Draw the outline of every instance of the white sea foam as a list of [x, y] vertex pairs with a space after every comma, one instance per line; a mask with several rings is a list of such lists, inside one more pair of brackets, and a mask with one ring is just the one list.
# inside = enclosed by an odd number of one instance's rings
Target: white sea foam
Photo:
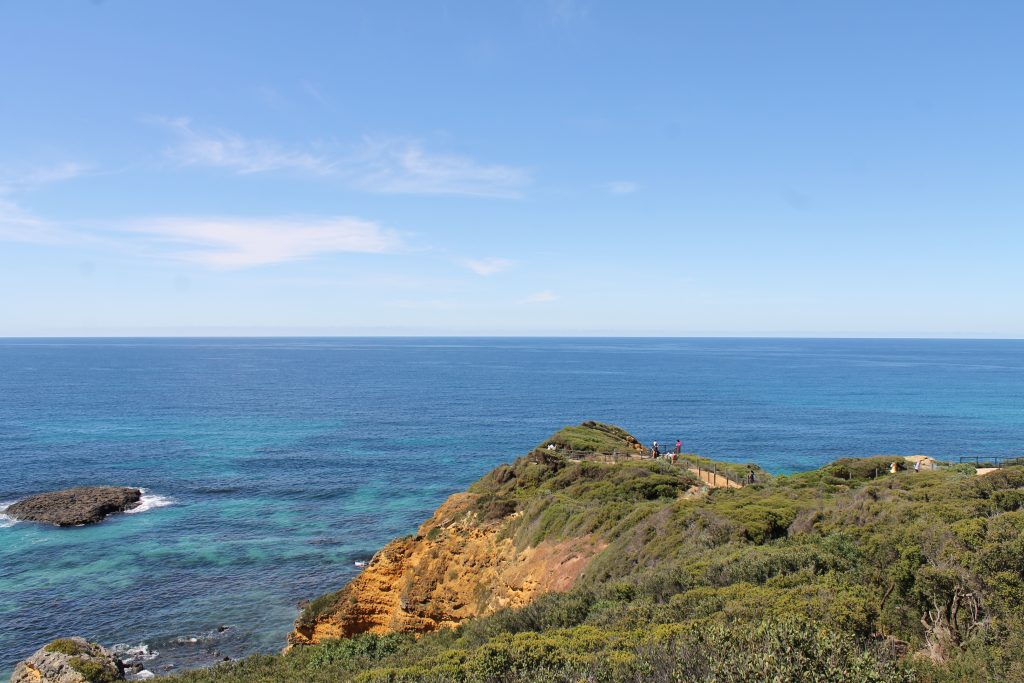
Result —
[[[117, 657], [126, 665], [137, 665], [141, 666], [143, 662], [149, 661], [157, 657], [159, 653], [150, 649], [149, 644], [141, 643], [137, 645], [131, 645], [123, 643], [118, 643], [111, 647], [113, 654]], [[155, 677], [155, 673], [143, 668], [134, 672], [126, 672], [125, 676], [126, 680], [147, 680]]]
[[135, 645], [131, 645], [123, 643], [119, 643], [112, 646], [111, 649], [115, 655], [127, 664], [152, 660], [157, 657], [159, 653], [151, 650], [148, 644], [142, 643]]
[[132, 514], [144, 512], [156, 508], [172, 505], [175, 501], [168, 497], [147, 493], [146, 489], [140, 489], [142, 493], [140, 504], [133, 508], [126, 510], [126, 514]]
[[19, 521], [4, 514], [7, 508], [16, 501], [9, 501], [7, 502], [0, 502], [0, 528], [4, 528], [12, 526]]

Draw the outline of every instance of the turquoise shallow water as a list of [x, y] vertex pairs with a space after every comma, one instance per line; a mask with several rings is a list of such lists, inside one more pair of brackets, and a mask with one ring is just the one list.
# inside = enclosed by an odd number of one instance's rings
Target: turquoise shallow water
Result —
[[623, 425], [644, 440], [682, 438], [687, 449], [717, 458], [758, 462], [776, 473], [807, 469], [846, 455], [927, 453], [935, 456], [1019, 454], [1024, 448], [1024, 341], [983, 341], [569, 339], [171, 339], [165, 340], [0, 340], [0, 505], [31, 493], [81, 484], [141, 485], [162, 507], [110, 518], [98, 526], [64, 529], [0, 521], [0, 676], [7, 677], [16, 660], [59, 635], [79, 634], [108, 643], [146, 644], [161, 654], [148, 664], [156, 671], [280, 648], [301, 600], [338, 587], [354, 575], [354, 562], [366, 558], [391, 538], [411, 531], [444, 499], [498, 464], [519, 455], [564, 424], [595, 418]]

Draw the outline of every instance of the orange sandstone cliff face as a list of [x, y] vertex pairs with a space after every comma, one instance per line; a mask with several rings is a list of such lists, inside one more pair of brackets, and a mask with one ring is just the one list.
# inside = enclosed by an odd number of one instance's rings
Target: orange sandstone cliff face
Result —
[[508, 528], [521, 513], [503, 515], [482, 515], [474, 506], [480, 496], [468, 492], [451, 496], [413, 536], [395, 540], [379, 551], [363, 572], [338, 593], [331, 596], [311, 614], [300, 618], [288, 639], [289, 645], [303, 645], [370, 632], [377, 633], [397, 632], [424, 633], [456, 625], [469, 618], [490, 614], [502, 608], [523, 606], [542, 593], [569, 590], [592, 558], [606, 546], [591, 536], [559, 541], [544, 541], [534, 547], [516, 548]]

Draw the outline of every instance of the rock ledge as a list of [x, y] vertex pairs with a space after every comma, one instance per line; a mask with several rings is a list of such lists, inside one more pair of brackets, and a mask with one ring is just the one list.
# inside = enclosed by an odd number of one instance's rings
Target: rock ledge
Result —
[[17, 665], [11, 678], [11, 683], [111, 683], [125, 679], [123, 665], [112, 653], [101, 646], [87, 641], [83, 638], [75, 637], [56, 640], [48, 644]]
[[99, 522], [109, 514], [126, 511], [138, 506], [143, 492], [138, 488], [99, 486], [97, 487], [80, 487], [35, 495], [10, 505], [4, 513], [13, 519], [49, 523], [61, 526], [73, 526]]

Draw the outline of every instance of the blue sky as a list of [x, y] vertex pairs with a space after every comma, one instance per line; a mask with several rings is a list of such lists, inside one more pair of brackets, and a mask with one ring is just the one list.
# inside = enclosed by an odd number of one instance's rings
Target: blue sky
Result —
[[1024, 88], [1023, 3], [754, 1], [636, 3], [559, 0], [527, 2], [126, 2], [0, 0], [0, 335], [437, 334], [915, 336], [1024, 337]]

